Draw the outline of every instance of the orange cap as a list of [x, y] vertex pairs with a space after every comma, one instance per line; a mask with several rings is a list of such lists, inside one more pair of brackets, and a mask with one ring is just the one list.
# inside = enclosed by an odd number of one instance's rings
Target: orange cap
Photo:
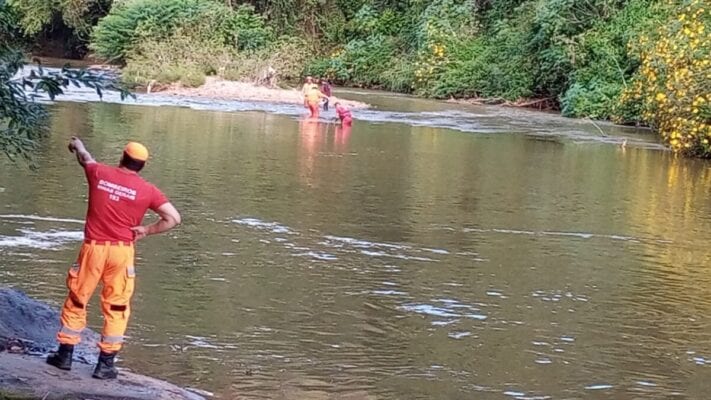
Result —
[[135, 142], [129, 142], [124, 149], [125, 153], [132, 158], [138, 161], [147, 161], [149, 157], [149, 153], [146, 147], [139, 143]]

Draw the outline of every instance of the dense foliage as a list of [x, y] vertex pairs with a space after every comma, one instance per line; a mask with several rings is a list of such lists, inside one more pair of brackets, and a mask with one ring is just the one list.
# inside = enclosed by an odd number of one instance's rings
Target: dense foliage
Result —
[[16, 12], [21, 26], [25, 33], [35, 34], [52, 25], [55, 19], [60, 19], [79, 36], [87, 36], [94, 24], [109, 11], [112, 0], [7, 0], [8, 5]]
[[711, 153], [711, 53], [711, 11], [705, 2], [698, 0], [687, 0], [675, 9], [673, 22], [661, 27], [652, 37], [644, 36], [634, 45], [639, 48], [641, 65], [631, 86], [626, 90], [621, 99], [622, 107], [628, 107], [642, 114], [636, 117], [656, 128], [673, 150], [689, 155], [709, 157]]
[[[303, 73], [329, 78], [338, 84], [386, 89], [437, 98], [480, 97], [499, 102], [535, 99], [560, 109], [564, 115], [577, 117], [610, 118], [626, 123], [647, 124], [659, 129], [673, 149], [696, 155], [710, 154], [704, 137], [689, 135], [706, 129], [704, 105], [709, 94], [707, 64], [710, 41], [701, 35], [709, 30], [706, 13], [700, 9], [707, 0], [278, 0], [77, 0], [65, 1], [11, 0], [21, 28], [26, 32], [34, 31], [52, 15], [79, 32], [98, 21], [91, 34], [91, 46], [98, 56], [125, 64], [125, 79], [141, 85], [153, 81], [200, 85], [208, 75], [218, 75], [228, 79], [255, 79], [272, 66], [283, 79], [298, 79]], [[667, 86], [684, 87], [684, 96], [672, 91]], [[685, 52], [678, 59], [670, 55]]]
[[39, 66], [31, 69], [29, 73], [21, 73], [26, 69], [24, 56], [16, 46], [22, 44], [18, 37], [20, 28], [18, 14], [12, 9], [8, 7], [4, 0], [0, 0], [0, 73], [0, 151], [12, 160], [20, 158], [31, 160], [31, 156], [39, 141], [47, 132], [46, 120], [47, 114], [45, 107], [36, 101], [38, 97], [45, 95], [52, 99], [64, 93], [64, 89], [71, 85], [78, 87], [85, 86], [95, 89], [99, 98], [107, 90], [118, 90], [124, 97], [128, 94], [117, 82], [115, 77], [104, 73], [85, 70], [64, 69], [48, 71]]
[[194, 39], [196, 48], [208, 41], [215, 44], [233, 47], [238, 50], [255, 49], [265, 45], [271, 37], [271, 31], [266, 27], [262, 17], [254, 13], [251, 7], [243, 6], [233, 9], [217, 2], [200, 0], [137, 0], [115, 6], [110, 14], [101, 20], [94, 31], [92, 47], [100, 57], [113, 61], [123, 61], [131, 51], [144, 42], [168, 39], [179, 29], [190, 39]]

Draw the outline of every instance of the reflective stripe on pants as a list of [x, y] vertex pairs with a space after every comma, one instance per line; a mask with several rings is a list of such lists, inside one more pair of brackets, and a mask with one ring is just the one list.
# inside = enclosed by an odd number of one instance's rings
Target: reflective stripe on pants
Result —
[[101, 339], [101, 343], [112, 344], [120, 344], [124, 342], [124, 336], [102, 336]]
[[101, 309], [104, 316], [104, 323], [102, 331], [102, 339], [98, 346], [105, 352], [115, 352], [121, 349], [130, 313], [130, 301], [135, 287], [134, 248], [130, 245], [114, 245], [103, 243], [83, 243], [77, 262], [70, 269], [67, 279], [69, 294], [62, 309], [61, 318], [62, 327], [56, 336], [60, 343], [77, 345], [80, 341], [79, 333], [86, 327], [86, 306], [100, 281], [103, 285], [101, 296]]

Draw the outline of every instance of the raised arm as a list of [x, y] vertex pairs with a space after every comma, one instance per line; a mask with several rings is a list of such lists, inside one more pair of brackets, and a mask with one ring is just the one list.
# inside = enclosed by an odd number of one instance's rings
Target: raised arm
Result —
[[161, 219], [147, 226], [137, 226], [130, 229], [135, 233], [135, 240], [139, 240], [144, 238], [149, 235], [159, 234], [169, 230], [181, 223], [181, 217], [178, 211], [172, 204], [168, 202], [159, 207], [156, 211]]
[[91, 154], [88, 152], [83, 143], [78, 137], [73, 136], [70, 141], [69, 146], [68, 144], [69, 151], [75, 154], [78, 162], [80, 165], [85, 166], [89, 164], [97, 162], [93, 158]]

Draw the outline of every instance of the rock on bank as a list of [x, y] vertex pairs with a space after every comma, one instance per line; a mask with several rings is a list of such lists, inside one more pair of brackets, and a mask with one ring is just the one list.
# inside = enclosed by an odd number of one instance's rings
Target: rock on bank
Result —
[[112, 381], [99, 381], [91, 377], [98, 350], [96, 346], [98, 335], [88, 329], [84, 331], [82, 344], [76, 348], [72, 371], [66, 372], [47, 365], [44, 360], [44, 356], [55, 347], [54, 337], [58, 327], [59, 313], [47, 305], [35, 300], [16, 290], [0, 287], [0, 399], [43, 399], [82, 400], [86, 399], [101, 400], [150, 400], [157, 399], [200, 400], [204, 397], [166, 382], [121, 370], [118, 380]]

